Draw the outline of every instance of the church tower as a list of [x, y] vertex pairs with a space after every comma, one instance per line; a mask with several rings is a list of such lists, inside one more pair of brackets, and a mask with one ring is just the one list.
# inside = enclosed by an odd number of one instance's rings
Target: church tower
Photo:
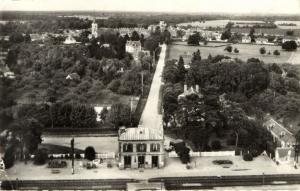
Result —
[[95, 19], [92, 24], [92, 26], [91, 33], [94, 38], [97, 38], [98, 36], [98, 25], [95, 21]]

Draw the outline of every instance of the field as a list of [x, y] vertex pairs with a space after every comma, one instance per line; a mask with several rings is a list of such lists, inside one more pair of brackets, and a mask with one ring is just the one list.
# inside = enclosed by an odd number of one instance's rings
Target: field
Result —
[[[229, 53], [224, 50], [224, 46], [219, 47], [191, 46], [186, 45], [186, 42], [176, 42], [176, 44], [170, 46], [169, 51], [169, 59], [178, 59], [180, 55], [184, 55], [183, 56], [185, 63], [189, 63], [193, 52], [194, 52], [198, 49], [200, 50], [202, 58], [206, 58], [210, 54], [213, 56], [220, 55], [224, 55], [229, 56], [233, 58], [237, 58], [241, 59], [245, 61], [249, 58], [254, 58], [252, 57], [258, 58], [266, 63], [287, 63], [300, 64], [300, 59], [296, 59], [300, 57], [300, 52], [299, 48], [296, 52], [291, 52], [283, 51], [280, 46], [268, 46], [262, 45], [240, 44], [234, 44], [232, 48], [239, 48], [239, 54], [233, 53]], [[280, 56], [268, 55], [262, 55], [258, 52], [261, 47], [265, 47], [267, 51], [273, 52], [276, 49], [280, 51]], [[208, 43], [208, 45], [213, 45], [217, 43]]]

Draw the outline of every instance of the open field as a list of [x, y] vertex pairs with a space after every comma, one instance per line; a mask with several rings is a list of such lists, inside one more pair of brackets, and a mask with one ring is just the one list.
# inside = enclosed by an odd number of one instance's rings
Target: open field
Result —
[[[300, 59], [296, 59], [300, 57], [300, 50], [294, 51], [296, 52], [291, 52], [283, 51], [280, 46], [253, 45], [251, 44], [234, 44], [232, 48], [238, 48], [240, 52], [238, 54], [234, 53], [229, 53], [224, 51], [224, 47], [218, 47], [190, 46], [186, 45], [186, 42], [176, 42], [176, 45], [171, 45], [169, 49], [169, 59], [178, 59], [180, 55], [185, 55], [183, 56], [185, 63], [189, 63], [193, 52], [194, 52], [198, 49], [200, 50], [202, 58], [206, 58], [210, 54], [213, 56], [219, 55], [223, 55], [228, 56], [234, 58], [238, 58], [246, 61], [247, 59], [252, 58], [258, 58], [266, 63], [287, 63], [300, 64]], [[261, 47], [265, 47], [267, 51], [271, 51], [271, 55], [262, 55], [258, 52]], [[276, 56], [272, 55], [273, 51], [276, 49], [280, 51], [280, 56]]]

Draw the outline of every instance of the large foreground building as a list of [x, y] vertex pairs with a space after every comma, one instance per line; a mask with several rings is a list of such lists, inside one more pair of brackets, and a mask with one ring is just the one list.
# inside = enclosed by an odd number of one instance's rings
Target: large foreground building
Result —
[[125, 129], [125, 128], [120, 129], [119, 134], [119, 169], [132, 168], [160, 168], [164, 166], [164, 149], [163, 145], [164, 139], [163, 131], [160, 129], [140, 127], [138, 128], [129, 128]]

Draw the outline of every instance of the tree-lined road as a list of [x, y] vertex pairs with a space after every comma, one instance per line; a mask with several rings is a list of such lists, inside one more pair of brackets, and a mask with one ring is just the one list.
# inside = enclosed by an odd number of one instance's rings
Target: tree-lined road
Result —
[[158, 108], [159, 100], [160, 88], [162, 84], [162, 74], [165, 63], [165, 60], [167, 45], [163, 44], [162, 46], [161, 44], [161, 51], [159, 59], [156, 68], [155, 74], [154, 74], [150, 90], [146, 104], [143, 112], [141, 117], [139, 125], [144, 127], [153, 128], [163, 128], [162, 125], [162, 116], [163, 115], [159, 114]]

